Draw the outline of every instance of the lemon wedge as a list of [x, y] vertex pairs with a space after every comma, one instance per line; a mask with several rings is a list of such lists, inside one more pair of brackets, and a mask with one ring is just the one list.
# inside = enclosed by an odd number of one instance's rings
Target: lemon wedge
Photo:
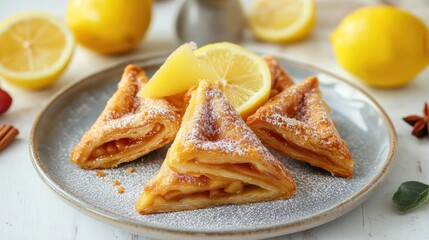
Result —
[[303, 38], [311, 32], [315, 22], [315, 0], [257, 0], [252, 6], [248, 17], [248, 21], [251, 28], [256, 37], [266, 41], [281, 43], [295, 41]]
[[46, 87], [52, 84], [61, 74], [68, 64], [73, 53], [74, 45], [74, 40], [72, 35], [63, 21], [54, 16], [47, 13], [37, 12], [26, 12], [11, 17], [3, 21], [0, 25], [0, 76], [9, 82], [18, 86], [29, 89], [37, 89]]
[[204, 61], [197, 58], [193, 52], [196, 47], [195, 43], [185, 43], [174, 51], [157, 71], [143, 89], [141, 94], [147, 97], [158, 98], [182, 93], [188, 90], [193, 86], [198, 85], [198, 83], [201, 79], [205, 79], [211, 82], [215, 81], [217, 76], [216, 73], [212, 67]]

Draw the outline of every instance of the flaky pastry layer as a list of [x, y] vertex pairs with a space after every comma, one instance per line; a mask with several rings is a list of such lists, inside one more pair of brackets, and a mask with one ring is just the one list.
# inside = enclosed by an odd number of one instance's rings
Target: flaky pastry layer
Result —
[[136, 210], [143, 214], [184, 210], [202, 208], [225, 204], [239, 204], [290, 198], [296, 190], [295, 184], [285, 168], [262, 144], [255, 134], [251, 131], [221, 92], [206, 81], [202, 81], [193, 93], [176, 138], [170, 148], [158, 174], [148, 182], [136, 204]]
[[340, 136], [334, 124], [329, 115], [329, 111], [318, 87], [318, 81], [316, 77], [310, 77], [295, 85], [288, 88], [270, 100], [247, 119], [248, 126], [252, 129], [265, 145], [279, 151], [292, 158], [306, 162], [310, 164], [324, 169], [336, 176], [351, 178], [353, 174], [353, 167], [354, 161], [348, 148], [345, 142]]
[[141, 96], [139, 92], [144, 86], [147, 81], [147, 78], [144, 71], [138, 67], [133, 65], [129, 65], [125, 69], [121, 80], [118, 85], [118, 89], [109, 100], [105, 108], [96, 121], [91, 127], [83, 136], [81, 140], [72, 151], [70, 155], [70, 161], [85, 169], [104, 168], [108, 168], [116, 166], [121, 163], [134, 160], [148, 153], [165, 145], [173, 140], [179, 128], [181, 117], [179, 111], [174, 107], [165, 99], [154, 99]]

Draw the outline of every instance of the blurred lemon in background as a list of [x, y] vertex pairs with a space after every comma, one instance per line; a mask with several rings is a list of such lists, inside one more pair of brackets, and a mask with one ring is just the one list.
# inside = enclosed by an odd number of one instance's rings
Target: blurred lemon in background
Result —
[[316, 9], [314, 0], [256, 0], [252, 6], [248, 19], [250, 27], [255, 35], [259, 38], [266, 41], [282, 43], [294, 41], [301, 39], [308, 35], [311, 31], [315, 23]]
[[77, 41], [85, 47], [97, 52], [104, 54], [116, 54], [126, 52], [136, 47], [144, 36], [150, 23], [151, 17], [151, 12], [152, 0], [70, 0], [67, 9], [66, 17], [67, 23], [74, 34]]
[[42, 12], [26, 12], [9, 17], [0, 24], [0, 77], [15, 85], [29, 89], [37, 89], [46, 87], [52, 84], [57, 79], [67, 66], [73, 54], [74, 46], [74, 40], [72, 34], [62, 20], [48, 13]]
[[374, 86], [386, 88], [400, 87], [411, 81], [429, 62], [429, 31], [422, 21], [413, 15], [397, 8], [386, 6], [377, 6], [373, 7], [367, 7], [356, 10], [343, 19], [335, 31], [331, 34], [331, 40], [335, 54], [340, 64], [346, 69], [360, 78], [365, 82]]

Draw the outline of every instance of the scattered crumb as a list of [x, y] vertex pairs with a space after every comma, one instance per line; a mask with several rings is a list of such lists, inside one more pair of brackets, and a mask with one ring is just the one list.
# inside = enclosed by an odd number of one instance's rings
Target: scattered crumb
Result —
[[123, 194], [124, 192], [124, 187], [123, 186], [119, 186], [117, 190], [117, 191], [119, 194]]
[[106, 176], [105, 172], [104, 172], [100, 170], [96, 170], [96, 175], [101, 178]]
[[9, 226], [12, 226], [12, 224], [7, 221], [5, 221], [5, 224]]
[[118, 186], [122, 183], [118, 180], [114, 180], [112, 184], [114, 185], [112, 186]]
[[127, 170], [128, 175], [129, 174], [134, 172], [134, 168], [132, 167], [128, 167]]

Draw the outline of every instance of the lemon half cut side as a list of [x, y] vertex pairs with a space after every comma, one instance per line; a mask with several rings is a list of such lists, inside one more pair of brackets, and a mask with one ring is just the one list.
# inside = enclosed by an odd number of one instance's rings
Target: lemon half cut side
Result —
[[15, 15], [3, 21], [0, 25], [0, 76], [7, 81], [18, 86], [29, 89], [38, 89], [46, 87], [52, 84], [60, 75], [66, 67], [72, 57], [75, 43], [72, 34], [62, 20], [53, 15], [43, 12], [27, 12]]
[[291, 42], [299, 40], [307, 36], [311, 31], [314, 25], [316, 16], [316, 6], [314, 0], [257, 0], [252, 6], [248, 17], [248, 21], [252, 31], [256, 36], [258, 38], [269, 42], [282, 43]]

